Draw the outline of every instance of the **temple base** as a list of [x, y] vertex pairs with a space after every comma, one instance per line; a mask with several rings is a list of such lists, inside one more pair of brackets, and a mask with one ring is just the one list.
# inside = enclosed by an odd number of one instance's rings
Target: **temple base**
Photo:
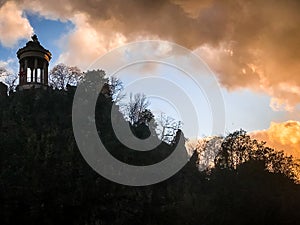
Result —
[[19, 91], [33, 89], [42, 89], [47, 90], [49, 86], [43, 84], [37, 83], [27, 83], [29, 84], [25, 84], [17, 86], [17, 90]]

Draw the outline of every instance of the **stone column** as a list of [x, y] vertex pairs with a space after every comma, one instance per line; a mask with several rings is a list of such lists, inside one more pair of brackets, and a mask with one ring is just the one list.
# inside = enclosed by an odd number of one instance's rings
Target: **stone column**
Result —
[[44, 80], [44, 84], [47, 85], [48, 85], [48, 65], [47, 61], [44, 61], [44, 65], [43, 72], [44, 79], [42, 80]]
[[22, 73], [23, 66], [21, 62], [19, 62], [20, 66], [19, 67], [19, 84], [22, 85], [23, 83], [23, 71]]
[[34, 78], [33, 74], [34, 76], [34, 67], [29, 68], [31, 69], [31, 78], [30, 82], [33, 82]]
[[24, 61], [24, 77], [23, 78], [24, 84], [27, 83], [27, 75], [28, 65], [28, 61], [26, 58]]
[[38, 64], [38, 60], [36, 57], [34, 60], [34, 82], [37, 82], [37, 74]]
[[40, 81], [43, 85], [44, 82], [44, 67], [40, 69]]

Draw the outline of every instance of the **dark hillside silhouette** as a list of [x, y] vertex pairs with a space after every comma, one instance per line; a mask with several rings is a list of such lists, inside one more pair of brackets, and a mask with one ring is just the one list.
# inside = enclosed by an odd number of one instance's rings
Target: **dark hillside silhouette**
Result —
[[[85, 224], [124, 225], [141, 224], [145, 225], [222, 224], [234, 225], [253, 224], [298, 224], [300, 220], [300, 187], [294, 183], [294, 175], [291, 171], [293, 160], [252, 140], [243, 130], [227, 135], [215, 160], [215, 167], [208, 171], [199, 171], [197, 167], [198, 154], [195, 152], [187, 165], [173, 177], [161, 183], [144, 187], [132, 187], [116, 184], [105, 179], [92, 170], [84, 160], [77, 148], [73, 134], [71, 112], [75, 87], [68, 86], [67, 90], [31, 89], [12, 93], [8, 96], [0, 93], [0, 225], [14, 224], [49, 225], [68, 224], [81, 225]], [[112, 98], [101, 94], [98, 99], [96, 110], [96, 122], [101, 138], [115, 158], [134, 165], [152, 164], [166, 158], [172, 151], [174, 146], [163, 143], [155, 150], [142, 154], [126, 148], [115, 138], [110, 121], [110, 108], [113, 103]], [[145, 124], [131, 127], [140, 138], [147, 137], [151, 128]], [[122, 113], [115, 119], [124, 120]]]

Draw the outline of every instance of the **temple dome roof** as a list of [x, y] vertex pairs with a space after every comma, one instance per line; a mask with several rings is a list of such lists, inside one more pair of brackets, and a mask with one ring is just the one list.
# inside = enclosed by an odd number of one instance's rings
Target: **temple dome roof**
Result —
[[39, 57], [44, 56], [42, 57], [48, 60], [46, 61], [50, 61], [52, 56], [49, 50], [45, 49], [40, 43], [36, 35], [31, 36], [32, 40], [27, 42], [25, 47], [21, 48], [17, 51], [17, 56], [20, 60], [21, 59], [25, 57], [35, 56]]

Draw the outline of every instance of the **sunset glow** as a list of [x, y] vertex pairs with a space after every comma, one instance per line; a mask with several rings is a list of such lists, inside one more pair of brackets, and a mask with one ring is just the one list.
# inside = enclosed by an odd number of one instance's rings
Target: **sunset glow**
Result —
[[[157, 39], [170, 41], [188, 48], [204, 60], [216, 75], [225, 97], [226, 115], [226, 130], [231, 131], [242, 128], [250, 132], [252, 136], [265, 141], [271, 146], [299, 158], [300, 154], [300, 75], [300, 15], [299, 10], [300, 2], [296, 0], [292, 1], [223, 1], [207, 0], [201, 1], [195, 0], [143, 1], [124, 0], [103, 1], [89, 0], [85, 1], [61, 0], [46, 1], [14, 0], [9, 1], [3, 0], [0, 4], [0, 65], [5, 66], [11, 71], [17, 72], [17, 63], [14, 52], [23, 43], [28, 40], [33, 33], [37, 33], [54, 51], [51, 67], [59, 63], [80, 67], [83, 70], [87, 69], [94, 61], [112, 49], [137, 40]], [[46, 23], [54, 23], [51, 28], [41, 28]]]

